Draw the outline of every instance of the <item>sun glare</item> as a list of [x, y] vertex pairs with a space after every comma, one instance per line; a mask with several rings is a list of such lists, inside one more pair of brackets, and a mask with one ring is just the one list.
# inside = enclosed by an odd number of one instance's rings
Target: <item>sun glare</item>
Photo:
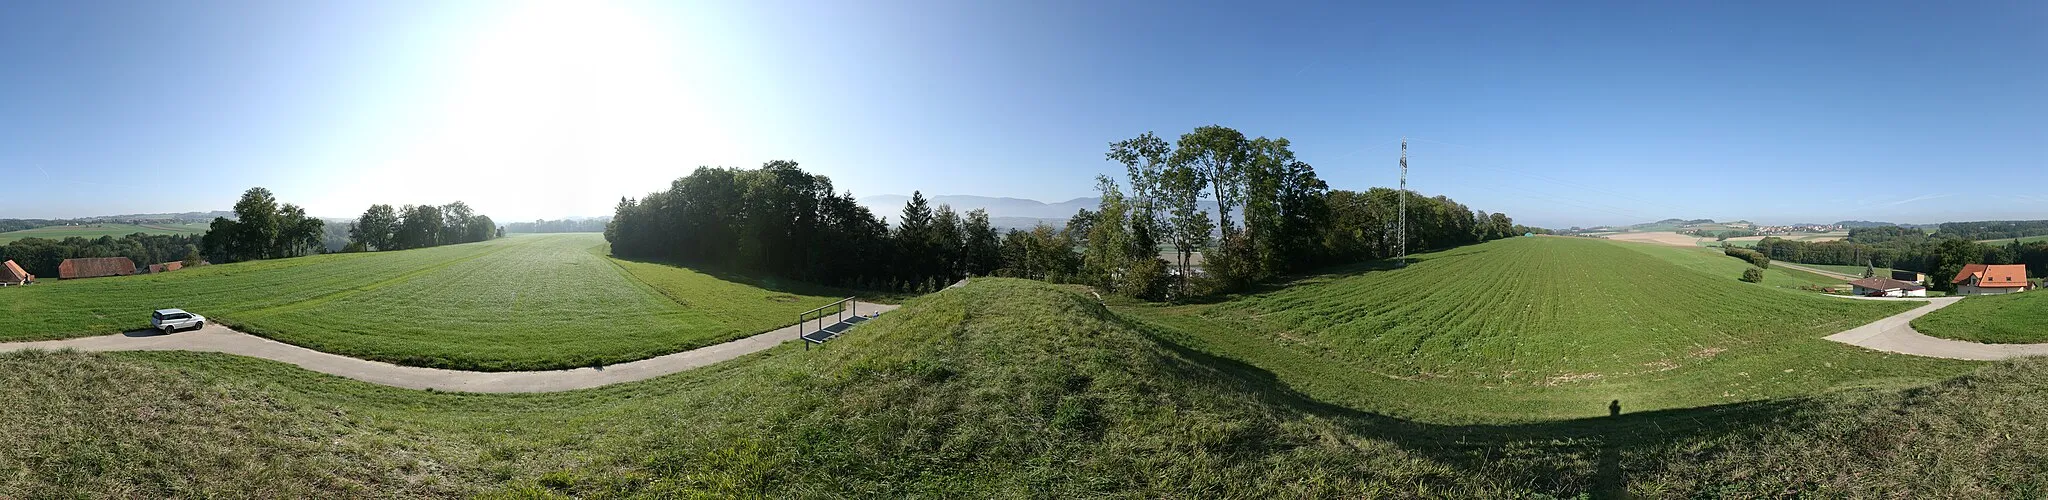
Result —
[[428, 199], [457, 191], [481, 209], [518, 213], [601, 215], [615, 198], [622, 186], [643, 186], [650, 191], [699, 164], [739, 163], [732, 141], [719, 130], [717, 113], [703, 105], [710, 98], [697, 78], [707, 73], [692, 56], [689, 36], [662, 24], [660, 15], [623, 4], [592, 2], [535, 2], [511, 11], [470, 40], [454, 41], [468, 47], [460, 65], [449, 69], [438, 123], [423, 128], [412, 149], [400, 153], [388, 167], [435, 180], [399, 199]]

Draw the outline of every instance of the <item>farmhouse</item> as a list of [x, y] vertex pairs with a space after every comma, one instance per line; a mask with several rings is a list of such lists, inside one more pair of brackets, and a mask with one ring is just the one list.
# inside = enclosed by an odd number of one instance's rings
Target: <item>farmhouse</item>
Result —
[[35, 276], [27, 272], [13, 260], [7, 260], [0, 264], [0, 286], [13, 286], [29, 284], [35, 281]]
[[2021, 292], [2031, 288], [2024, 265], [2017, 264], [2003, 265], [1967, 264], [1951, 282], [1957, 285], [1957, 293], [1965, 295], [1999, 294]]
[[1889, 297], [1926, 297], [1926, 288], [1912, 283], [1889, 278], [1873, 277], [1850, 281], [1854, 294], [1860, 296]]
[[179, 261], [173, 261], [159, 264], [151, 264], [148, 268], [148, 273], [152, 274], [178, 270], [183, 267], [183, 263]]
[[133, 261], [125, 257], [109, 257], [105, 258], [82, 258], [66, 259], [59, 264], [59, 278], [64, 279], [75, 279], [96, 277], [134, 275], [138, 269]]

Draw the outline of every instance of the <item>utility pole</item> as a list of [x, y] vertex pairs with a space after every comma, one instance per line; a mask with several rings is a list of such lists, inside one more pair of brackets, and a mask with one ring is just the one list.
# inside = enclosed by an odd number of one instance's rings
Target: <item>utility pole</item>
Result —
[[1407, 234], [1406, 213], [1407, 199], [1406, 178], [1408, 171], [1408, 165], [1406, 151], [1406, 141], [1404, 136], [1401, 143], [1401, 153], [1400, 162], [1401, 172], [1399, 186], [1400, 199], [1399, 204], [1399, 221], [1397, 227], [1399, 235], [1397, 267], [1406, 267], [1406, 238]]

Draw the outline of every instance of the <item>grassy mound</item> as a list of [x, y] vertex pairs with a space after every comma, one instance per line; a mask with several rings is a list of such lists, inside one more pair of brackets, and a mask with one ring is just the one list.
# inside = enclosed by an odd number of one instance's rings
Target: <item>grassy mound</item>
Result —
[[2048, 293], [2027, 292], [2015, 294], [1970, 297], [1913, 320], [1912, 325], [1916, 330], [1931, 336], [1974, 342], [2000, 344], [2019, 344], [2048, 343]]
[[394, 496], [440, 496], [458, 493], [464, 478], [418, 448], [433, 443], [433, 437], [379, 432], [339, 411], [318, 411], [296, 406], [242, 384], [197, 382], [171, 368], [77, 353], [19, 352], [0, 355], [0, 412], [0, 486], [0, 498], [227, 496], [285, 498], [352, 497], [379, 494]]
[[170, 306], [186, 309], [264, 336], [328, 352], [407, 365], [490, 371], [557, 369], [636, 360], [722, 342], [792, 324], [796, 314], [829, 302], [832, 298], [765, 289], [669, 266], [615, 260], [597, 253], [604, 241], [592, 234], [516, 236], [487, 242], [395, 252], [324, 255], [203, 267], [156, 275], [65, 281], [0, 291], [0, 341], [75, 337], [147, 328], [149, 311]]
[[[921, 299], [808, 353], [789, 345], [719, 365], [645, 382], [563, 393], [523, 395], [440, 394], [368, 385], [261, 360], [201, 353], [0, 354], [0, 373], [39, 372], [34, 380], [0, 386], [0, 394], [22, 402], [72, 397], [63, 405], [16, 405], [3, 421], [40, 423], [0, 427], [0, 442], [61, 442], [50, 437], [139, 427], [69, 415], [126, 415], [132, 405], [114, 397], [124, 387], [226, 395], [216, 404], [165, 406], [177, 419], [213, 419], [196, 413], [221, 413], [257, 424], [216, 426], [173, 443], [140, 439], [134, 432], [106, 432], [96, 481], [28, 458], [35, 448], [0, 448], [0, 477], [23, 478], [0, 485], [0, 497], [57, 494], [148, 496], [248, 495], [256, 479], [169, 483], [134, 479], [147, 474], [187, 478], [226, 473], [278, 482], [278, 491], [326, 496], [425, 496], [495, 494], [504, 496], [991, 497], [1489, 497], [1618, 493], [1742, 496], [1853, 493], [2017, 495], [2043, 462], [2041, 430], [2025, 426], [2048, 408], [2048, 364], [2016, 362], [1935, 389], [1910, 392], [1856, 391], [1819, 397], [1518, 425], [1439, 425], [1399, 420], [1308, 399], [1263, 370], [1178, 346], [1077, 294], [1033, 281], [981, 280]], [[1846, 472], [1799, 460], [1844, 457], [1869, 450], [1904, 459], [1859, 458], [1842, 463], [1884, 466]], [[185, 448], [219, 450], [187, 459], [132, 461]], [[1989, 440], [1971, 430], [1996, 420], [2003, 435]], [[324, 459], [361, 460], [339, 470], [317, 468]], [[225, 469], [207, 457], [239, 457], [241, 468]], [[136, 373], [109, 384], [95, 381], [108, 371]], [[228, 400], [261, 401], [255, 409], [236, 409]], [[304, 437], [270, 444], [266, 436]]]
[[1779, 397], [1844, 385], [1860, 385], [1903, 377], [1920, 384], [1961, 373], [1970, 365], [1871, 352], [1822, 340], [1824, 336], [1910, 309], [1910, 304], [1844, 300], [1770, 285], [1796, 287], [1806, 274], [1772, 270], [1762, 286], [1737, 280], [1749, 264], [1705, 250], [1566, 238], [1515, 238], [1425, 255], [1407, 269], [1357, 271], [1312, 278], [1279, 289], [1214, 304], [1171, 307], [1138, 306], [1121, 309], [1175, 333], [1179, 342], [1268, 369], [1314, 396], [1357, 408], [1440, 422], [1530, 421], [1602, 415], [1618, 399], [1626, 410], [1690, 407]]

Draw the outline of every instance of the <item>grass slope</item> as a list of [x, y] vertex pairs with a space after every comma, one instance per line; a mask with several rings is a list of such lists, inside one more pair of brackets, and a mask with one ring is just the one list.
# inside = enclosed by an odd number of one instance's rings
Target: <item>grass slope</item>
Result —
[[2048, 429], [2034, 424], [2048, 409], [2048, 363], [2025, 359], [1934, 387], [1904, 392], [1861, 390], [1794, 399], [1519, 425], [1437, 425], [1400, 420], [1309, 399], [1262, 369], [1175, 345], [1082, 295], [1023, 280], [979, 280], [968, 286], [917, 299], [821, 349], [780, 348], [698, 370], [633, 384], [556, 394], [486, 395], [405, 391], [316, 374], [278, 363], [216, 354], [166, 352], [0, 354], [0, 400], [50, 402], [0, 406], [0, 442], [32, 444], [0, 449], [0, 497], [95, 496], [368, 496], [929, 497], [1514, 497], [1536, 492], [1556, 495], [1918, 497], [2039, 495]]
[[136, 233], [167, 235], [203, 234], [209, 229], [209, 223], [119, 224], [108, 223], [76, 226], [49, 226], [38, 228], [0, 233], [0, 245], [31, 237], [58, 240], [70, 237], [97, 238], [103, 236], [120, 237]]
[[1970, 297], [1914, 320], [1912, 325], [1916, 330], [1931, 336], [1974, 342], [2000, 344], [2017, 344], [2048, 343], [2048, 293], [2036, 292], [2025, 292], [2014, 294], [1978, 296]]
[[147, 311], [178, 306], [265, 336], [327, 352], [408, 365], [494, 371], [552, 369], [630, 361], [717, 343], [794, 323], [795, 314], [827, 303], [834, 298], [774, 291], [670, 266], [613, 260], [600, 254], [601, 238], [588, 234], [516, 236], [487, 242], [394, 252], [325, 255], [204, 267], [165, 274], [69, 281], [2, 290], [11, 299], [0, 304], [0, 340], [23, 340], [104, 334], [147, 327]]
[[1317, 398], [1355, 408], [1436, 422], [1532, 421], [1602, 415], [1616, 399], [1628, 410], [1679, 408], [1786, 397], [1832, 387], [1926, 383], [1963, 372], [1971, 364], [1873, 352], [1822, 340], [1827, 335], [1909, 309], [1909, 304], [1843, 300], [1785, 288], [1814, 283], [1819, 276], [1772, 269], [1763, 286], [1737, 281], [1747, 264], [1711, 251], [1576, 238], [1515, 238], [1425, 255], [1407, 269], [1341, 273], [1308, 279], [1284, 288], [1206, 305], [1124, 307], [1119, 310], [1150, 321], [1175, 341], [1276, 372], [1285, 382]]

